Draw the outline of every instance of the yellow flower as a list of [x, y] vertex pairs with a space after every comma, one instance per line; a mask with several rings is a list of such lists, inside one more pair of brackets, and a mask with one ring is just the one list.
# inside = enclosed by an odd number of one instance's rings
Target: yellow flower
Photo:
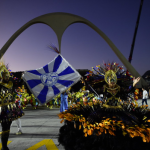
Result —
[[124, 127], [126, 126], [122, 125], [122, 129], [126, 128]]
[[104, 124], [100, 123], [99, 122], [99, 126], [102, 126]]
[[92, 135], [92, 130], [90, 128], [87, 133], [89, 134], [87, 135]]
[[84, 123], [83, 126], [86, 127], [87, 127], [87, 123]]
[[87, 128], [84, 128], [83, 132], [86, 133], [87, 132]]

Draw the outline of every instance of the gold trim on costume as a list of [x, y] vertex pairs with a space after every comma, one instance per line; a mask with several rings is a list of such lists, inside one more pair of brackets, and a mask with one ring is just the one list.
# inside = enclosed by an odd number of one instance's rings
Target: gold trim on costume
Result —
[[[15, 102], [6, 102], [8, 103], [0, 104], [0, 107], [5, 106], [10, 104], [15, 104]], [[12, 106], [13, 105], [11, 105], [11, 106]]]
[[[113, 88], [107, 87], [109, 86], [105, 84], [103, 87], [105, 89], [103, 90], [105, 93], [106, 89], [110, 94], [114, 96], [120, 91], [120, 86], [116, 84], [115, 86], [117, 87]], [[109, 90], [109, 89], [113, 91], [113, 90], [117, 90], [115, 94], [115, 95], [111, 92], [107, 90]]]
[[13, 98], [13, 96], [10, 92], [9, 89], [10, 91], [13, 85], [14, 84], [10, 81], [7, 83], [0, 82], [0, 85], [4, 86], [1, 88], [0, 95], [0, 107], [9, 105], [10, 104], [14, 104], [15, 102]]
[[103, 104], [103, 107], [110, 108], [115, 108], [113, 109], [121, 108], [122, 110], [122, 106], [120, 105], [116, 106], [106, 105], [108, 104]]
[[4, 134], [10, 132], [10, 130], [6, 130], [8, 131], [4, 131], [0, 132], [0, 134]]
[[10, 81], [7, 83], [0, 82], [1, 85], [9, 89], [12, 88], [13, 84], [12, 81]]

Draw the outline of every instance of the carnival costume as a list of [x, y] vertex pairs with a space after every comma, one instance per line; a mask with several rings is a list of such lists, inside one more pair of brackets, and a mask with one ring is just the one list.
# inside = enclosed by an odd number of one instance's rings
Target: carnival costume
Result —
[[87, 78], [89, 84], [96, 90], [97, 87], [101, 89], [99, 94], [103, 94], [103, 101], [99, 101], [91, 102], [86, 105], [76, 104], [78, 105], [72, 105], [68, 110], [63, 112], [58, 115], [61, 120], [62, 118], [61, 124], [64, 120], [64, 125], [60, 129], [59, 137], [58, 141], [65, 147], [65, 150], [142, 150], [140, 149], [148, 150], [150, 147], [150, 110], [146, 107], [139, 107], [135, 101], [127, 101], [128, 93], [134, 93], [133, 80], [131, 75], [126, 73], [118, 64], [114, 63], [109, 63], [102, 66], [98, 66], [91, 71], [92, 75]]
[[9, 72], [7, 67], [2, 61], [0, 64], [0, 77], [2, 81], [0, 83], [0, 120], [2, 127], [1, 139], [2, 145], [2, 150], [8, 150], [7, 143], [9, 136], [10, 128], [10, 124], [11, 126], [12, 121], [23, 116], [24, 114], [21, 109], [21, 107], [17, 104], [19, 103], [15, 103], [15, 98], [12, 96], [14, 95], [13, 90], [14, 90], [13, 83], [14, 79], [10, 76], [10, 72]]
[[46, 104], [47, 107], [51, 109], [53, 109], [53, 105], [54, 106], [58, 108], [60, 107], [60, 94], [57, 95], [57, 96], [47, 103]]
[[28, 102], [29, 105], [30, 103], [33, 109], [37, 109], [37, 108], [39, 104], [37, 100], [33, 94], [32, 94], [26, 98]]
[[62, 112], [68, 109], [68, 93], [67, 92], [63, 92], [61, 95], [61, 99], [60, 112]]

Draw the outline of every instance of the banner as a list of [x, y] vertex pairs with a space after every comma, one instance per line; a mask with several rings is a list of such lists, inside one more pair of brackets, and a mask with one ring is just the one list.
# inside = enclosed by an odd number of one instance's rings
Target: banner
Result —
[[56, 58], [52, 61], [43, 67], [38, 69], [34, 70], [25, 71], [22, 77], [31, 91], [41, 104], [44, 104], [53, 99], [54, 97], [68, 89], [71, 86], [80, 80], [81, 76], [59, 53]]

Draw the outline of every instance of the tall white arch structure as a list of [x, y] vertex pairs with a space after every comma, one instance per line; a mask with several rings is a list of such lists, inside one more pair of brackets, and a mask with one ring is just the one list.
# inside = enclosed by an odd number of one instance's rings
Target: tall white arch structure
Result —
[[[141, 76], [140, 75], [135, 69], [128, 61], [124, 56], [113, 43], [101, 30], [92, 23], [86, 19], [82, 17], [75, 15], [67, 13], [63, 13], [60, 12], [56, 13], [51, 13], [40, 16], [31, 20], [24, 25], [18, 30], [14, 33], [2, 48], [0, 51], [0, 58], [4, 55], [8, 48], [17, 37], [26, 29], [32, 25], [38, 23], [43, 23], [49, 26], [53, 29], [57, 36], [59, 46], [59, 50], [61, 53], [61, 42], [62, 36], [67, 27], [74, 23], [83, 23], [87, 25], [97, 32], [108, 44], [109, 45], [120, 60], [133, 76], [137, 77]], [[141, 77], [138, 88], [139, 87], [141, 87], [141, 85], [147, 85], [147, 84], [143, 78]]]

